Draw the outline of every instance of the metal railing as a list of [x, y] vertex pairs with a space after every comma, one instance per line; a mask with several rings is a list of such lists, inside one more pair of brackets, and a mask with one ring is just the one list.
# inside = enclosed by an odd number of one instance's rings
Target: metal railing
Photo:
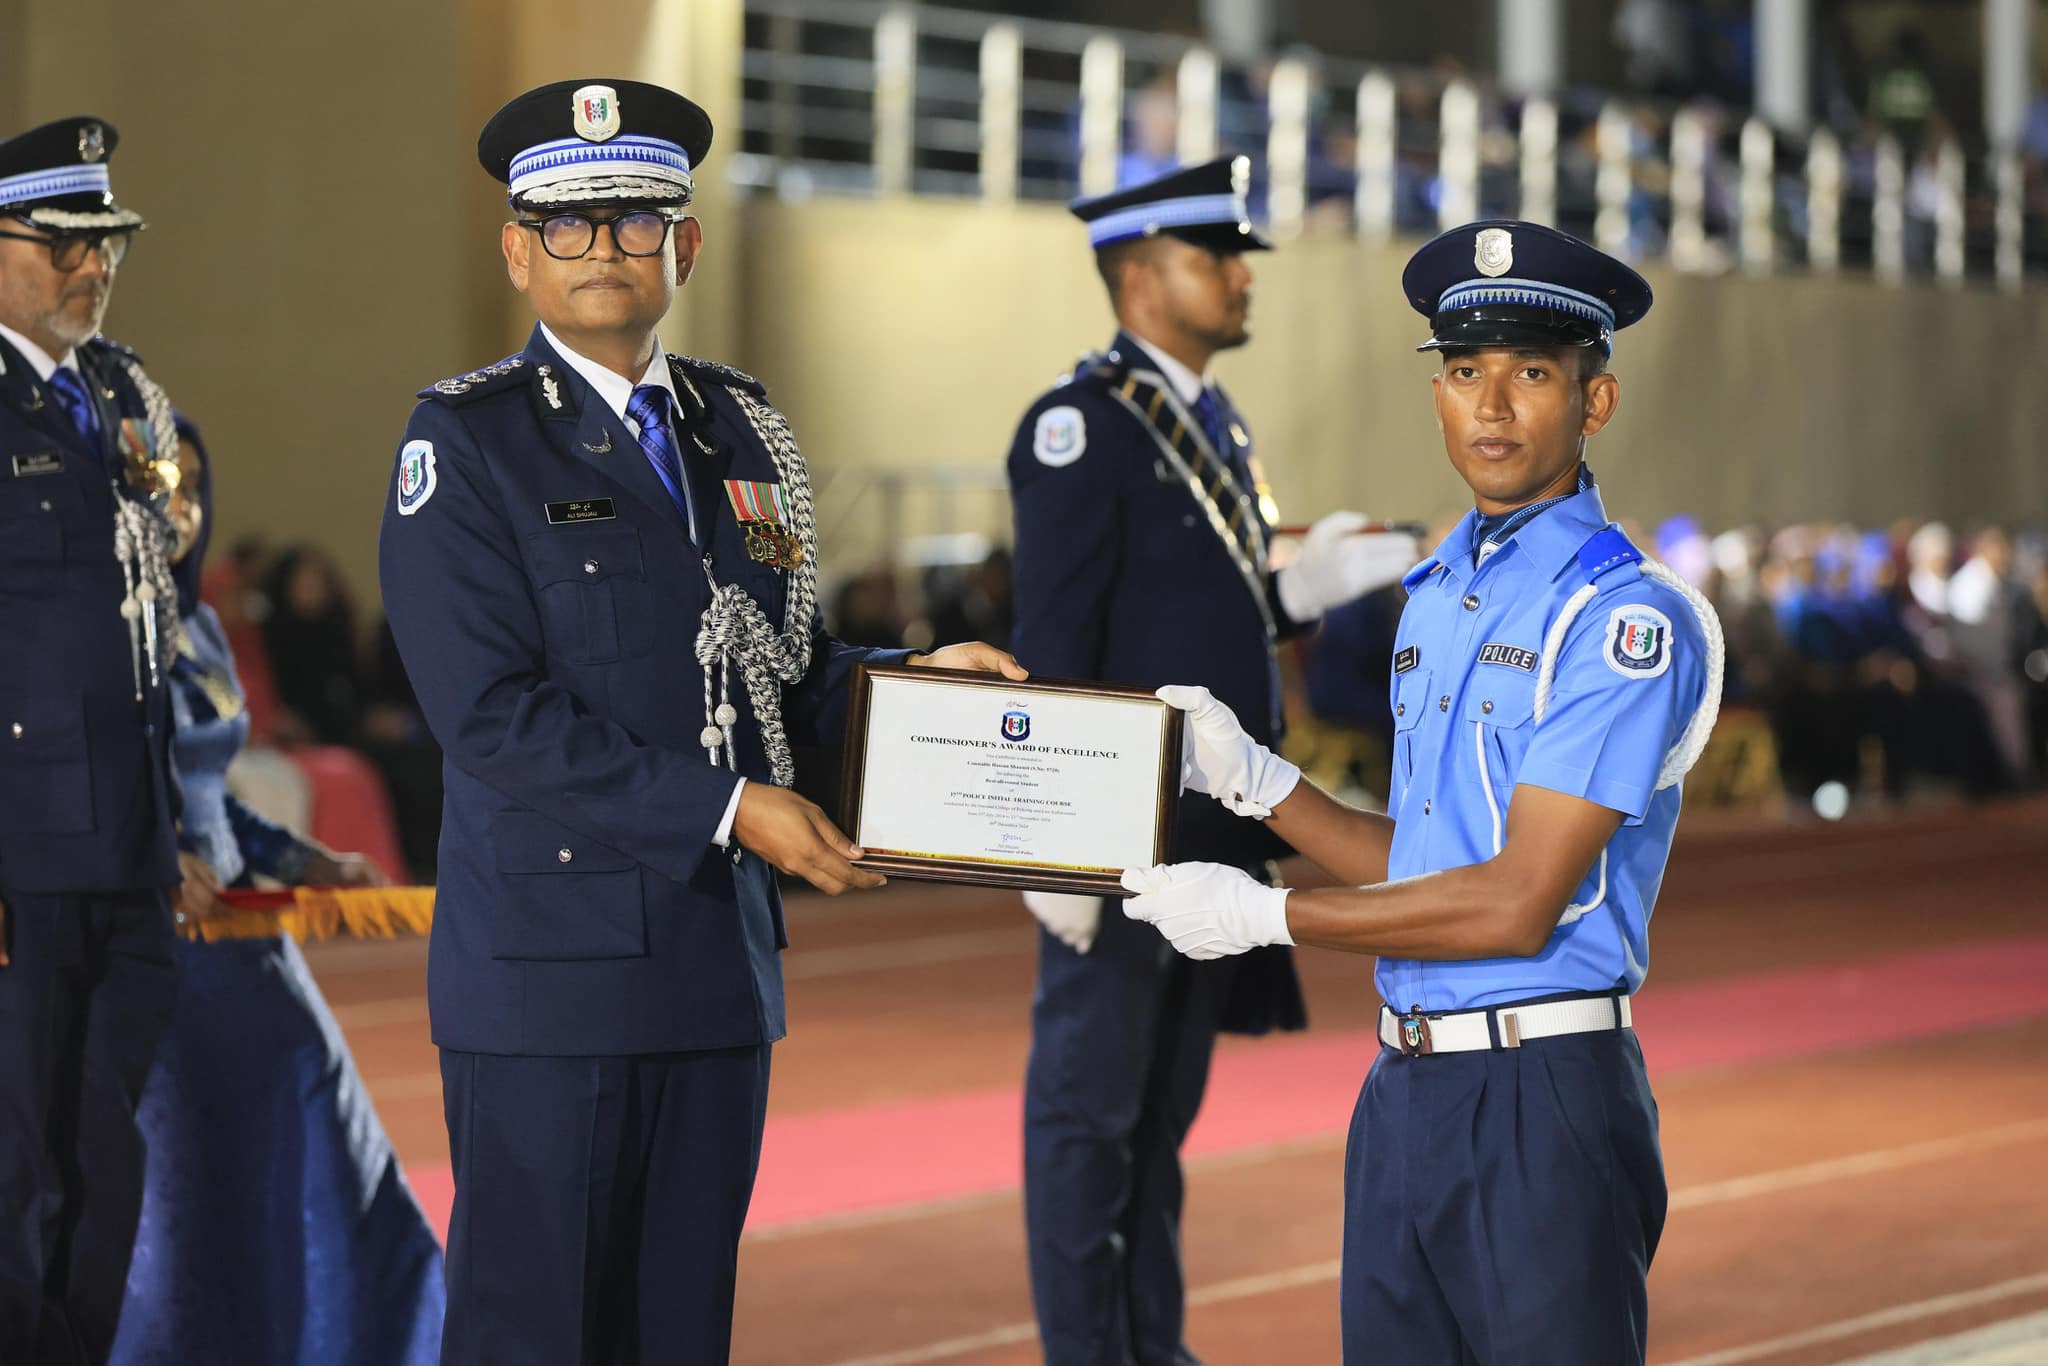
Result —
[[1243, 152], [1258, 163], [1253, 206], [1278, 238], [1336, 227], [1372, 238], [1424, 233], [1486, 215], [1516, 216], [1554, 224], [1632, 259], [1665, 259], [1683, 271], [1867, 270], [1886, 283], [1929, 275], [1952, 284], [1979, 277], [2009, 289], [2048, 269], [2048, 175], [2011, 154], [1970, 153], [1951, 138], [1911, 147], [1886, 134], [1791, 136], [1713, 105], [1670, 106], [1575, 90], [1558, 99], [1510, 99], [1470, 82], [1330, 58], [1291, 56], [1253, 66], [1230, 63], [1181, 38], [867, 0], [747, 0], [741, 151], [728, 165], [739, 183], [797, 196], [820, 192], [973, 196], [994, 200], [1067, 200], [1220, 152]]

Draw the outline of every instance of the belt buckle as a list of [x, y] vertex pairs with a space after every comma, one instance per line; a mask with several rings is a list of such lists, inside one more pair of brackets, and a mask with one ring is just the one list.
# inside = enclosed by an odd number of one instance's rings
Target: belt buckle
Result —
[[1408, 1057], [1426, 1056], [1434, 1051], [1429, 1019], [1423, 1015], [1419, 1004], [1412, 1007], [1408, 1013], [1397, 1016], [1398, 1030], [1401, 1051]]

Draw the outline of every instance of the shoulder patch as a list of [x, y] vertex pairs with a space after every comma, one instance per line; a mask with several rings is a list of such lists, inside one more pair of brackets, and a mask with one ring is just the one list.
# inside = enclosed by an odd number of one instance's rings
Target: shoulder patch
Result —
[[1034, 429], [1033, 453], [1040, 463], [1054, 468], [1063, 467], [1077, 461], [1086, 449], [1086, 421], [1078, 408], [1066, 404], [1045, 409], [1039, 416]]
[[672, 370], [695, 373], [698, 378], [714, 384], [733, 386], [751, 392], [755, 397], [766, 399], [766, 390], [761, 381], [743, 371], [723, 363], [687, 356], [670, 355]]
[[436, 459], [431, 441], [416, 439], [406, 443], [400, 452], [397, 488], [397, 511], [404, 516], [414, 515], [430, 499], [437, 485]]
[[1610, 669], [1623, 677], [1638, 680], [1654, 678], [1664, 674], [1670, 667], [1672, 626], [1669, 618], [1660, 610], [1644, 604], [1628, 604], [1614, 608], [1610, 615], [1603, 658]]
[[525, 373], [526, 361], [523, 355], [514, 355], [471, 372], [439, 381], [419, 391], [419, 397], [435, 399], [450, 403], [462, 403], [508, 388], [510, 378]]

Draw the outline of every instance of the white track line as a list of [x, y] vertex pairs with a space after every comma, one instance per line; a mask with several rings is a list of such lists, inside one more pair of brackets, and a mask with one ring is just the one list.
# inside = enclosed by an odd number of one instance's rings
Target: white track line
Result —
[[[2048, 1117], [1961, 1135], [1673, 1190], [1670, 1201], [1671, 1210], [1709, 1207], [1843, 1179], [1886, 1172], [2048, 1136]], [[1798, 1334], [1676, 1362], [1668, 1366], [1724, 1366], [2037, 1291], [2048, 1291], [2048, 1272], [1816, 1327]], [[910, 1366], [959, 1357], [980, 1350], [1030, 1341], [1036, 1336], [1032, 1323], [1012, 1323], [974, 1335], [958, 1337], [886, 1354], [846, 1359], [833, 1366]], [[1187, 1300], [1191, 1306], [1218, 1304], [1337, 1280], [1338, 1261], [1325, 1261], [1192, 1289]], [[785, 1238], [823, 1224], [768, 1231]]]
[[1863, 1358], [1843, 1366], [2041, 1366], [2048, 1361], [2048, 1311], [1999, 1322], [1983, 1328]]
[[1786, 1352], [1816, 1346], [1884, 1328], [1908, 1324], [2018, 1296], [2048, 1292], [2048, 1272], [2021, 1277], [1974, 1290], [1945, 1295], [1823, 1325], [1762, 1342], [1688, 1358], [1666, 1366], [1731, 1366]]

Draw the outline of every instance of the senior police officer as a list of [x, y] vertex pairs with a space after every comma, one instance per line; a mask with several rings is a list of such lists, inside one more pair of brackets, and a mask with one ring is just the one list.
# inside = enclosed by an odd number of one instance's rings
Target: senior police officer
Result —
[[1128, 915], [1154, 923], [1183, 954], [1206, 959], [1272, 944], [1308, 944], [1377, 955], [1383, 1051], [1361, 1090], [1347, 1149], [1342, 1301], [1347, 1363], [1640, 1363], [1647, 1334], [1645, 1280], [1667, 1206], [1655, 1112], [1629, 1010], [1648, 966], [1647, 931], [1680, 808], [1680, 780], [1703, 746], [1718, 709], [1722, 650], [1713, 611], [1671, 571], [1646, 559], [1609, 520], [1583, 459], [1585, 444], [1614, 417], [1621, 387], [1607, 369], [1613, 332], [1642, 318], [1652, 293], [1630, 268], [1565, 235], [1531, 223], [1492, 220], [1449, 231], [1417, 251], [1402, 279], [1409, 303], [1432, 320], [1435, 404], [1451, 463], [1472, 489], [1477, 507], [1405, 580], [1411, 594], [1397, 637], [1392, 694], [1396, 738], [1389, 817], [1344, 808], [1247, 734], [1222, 701], [1194, 688], [1162, 692], [1191, 713], [1192, 782], [1242, 815], [1258, 817], [1347, 888], [1290, 894], [1216, 865], [1188, 864], [1127, 872]]
[[43, 125], [0, 144], [0, 648], [8, 662], [0, 687], [0, 1360], [23, 1363], [105, 1361], [114, 1337], [141, 1196], [144, 1158], [133, 1110], [172, 1003], [170, 890], [178, 881], [167, 675], [177, 630], [161, 505], [176, 471], [171, 406], [130, 351], [98, 335], [118, 267], [142, 218], [113, 200], [108, 165], [118, 134], [105, 120], [80, 116]]
[[[428, 985], [455, 1176], [443, 1359], [452, 1363], [718, 1362], [727, 1356], [738, 1241], [758, 1160], [772, 1042], [784, 1034], [777, 868], [833, 893], [881, 883], [824, 813], [792, 792], [791, 742], [837, 743], [852, 666], [902, 655], [844, 647], [818, 625], [816, 537], [804, 464], [788, 424], [753, 378], [720, 364], [664, 353], [654, 330], [698, 262], [702, 232], [686, 211], [713, 132], [705, 112], [673, 91], [624, 80], [560, 81], [513, 99], [482, 130], [481, 164], [507, 186], [514, 216], [500, 234], [507, 270], [540, 319], [521, 353], [425, 389], [405, 434], [384, 519], [380, 566], [389, 619], [430, 726], [445, 751], [446, 801]], [[912, 661], [1022, 672], [993, 648], [965, 645]]]
[[[1274, 530], [1270, 497], [1243, 418], [1208, 373], [1213, 356], [1247, 342], [1251, 275], [1244, 253], [1269, 247], [1245, 213], [1246, 162], [1219, 158], [1072, 208], [1088, 230], [1120, 329], [1107, 352], [1090, 356], [1024, 414], [1008, 459], [1015, 515], [1016, 651], [1037, 672], [1150, 686], [1193, 678], [1227, 699], [1261, 739], [1277, 743], [1281, 721], [1275, 640], [1311, 628], [1325, 609], [1396, 580], [1418, 552], [1410, 535], [1360, 531], [1367, 519], [1340, 511], [1317, 523], [1295, 562], [1275, 574], [1267, 557]], [[1050, 1363], [1184, 1363], [1194, 1359], [1183, 1342], [1179, 1149], [1199, 1106], [1217, 1029], [1300, 1028], [1304, 1020], [1291, 960], [1281, 947], [1239, 962], [1193, 965], [1175, 958], [1152, 932], [1102, 912], [1102, 899], [1030, 893], [1025, 900], [1043, 924], [1026, 1091], [1026, 1204], [1033, 1297], [1045, 1354]], [[1231, 819], [1197, 794], [1178, 813], [1180, 854], [1260, 871], [1286, 847], [1266, 830]]]

